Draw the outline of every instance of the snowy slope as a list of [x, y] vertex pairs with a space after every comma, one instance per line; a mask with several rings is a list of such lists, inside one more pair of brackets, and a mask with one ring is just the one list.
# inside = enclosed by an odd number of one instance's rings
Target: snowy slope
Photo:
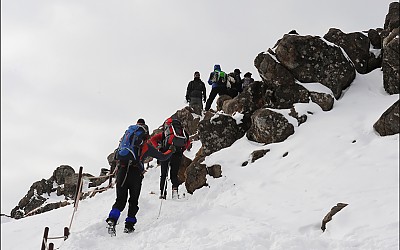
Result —
[[[122, 213], [116, 237], [111, 238], [107, 233], [104, 221], [115, 199], [115, 189], [97, 195], [91, 199], [81, 201], [71, 228], [71, 235], [67, 241], [54, 240], [55, 246], [61, 249], [237, 249], [272, 249], [277, 250], [302, 249], [399, 249], [399, 135], [380, 137], [371, 127], [384, 111], [398, 99], [399, 95], [388, 96], [383, 89], [382, 71], [376, 70], [367, 75], [358, 75], [339, 101], [335, 102], [333, 110], [325, 113], [314, 103], [295, 105], [299, 115], [309, 112], [307, 122], [299, 126], [295, 123], [295, 133], [282, 143], [263, 145], [248, 141], [245, 136], [229, 147], [206, 158], [207, 165], [217, 163], [222, 165], [223, 177], [216, 179], [208, 177], [209, 186], [195, 191], [193, 195], [187, 194], [184, 185], [180, 186], [181, 199], [177, 201], [169, 199], [162, 203], [161, 216], [157, 218], [161, 202], [158, 198], [159, 167], [150, 168], [145, 176], [139, 206], [138, 220], [135, 233], [128, 236], [122, 232], [126, 210]], [[17, 221], [2, 221], [2, 249], [39, 249], [44, 226], [50, 226], [50, 235], [62, 235], [63, 227], [68, 226], [72, 213], [72, 205], [57, 210]], [[350, 204], [330, 220], [325, 233], [320, 228], [323, 217], [339, 202]], [[264, 157], [242, 168], [242, 163], [249, 159], [251, 152], [258, 149], [271, 149]], [[201, 146], [198, 141], [193, 148], [197, 149]], [[310, 88], [318, 88], [317, 84], [311, 84]], [[193, 157], [193, 149], [188, 156]]]

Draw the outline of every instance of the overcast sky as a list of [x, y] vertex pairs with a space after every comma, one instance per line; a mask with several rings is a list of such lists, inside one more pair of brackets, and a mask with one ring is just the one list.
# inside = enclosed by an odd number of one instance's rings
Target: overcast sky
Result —
[[[48, 179], [57, 167], [64, 164], [72, 166], [76, 171], [83, 165], [85, 171], [98, 176], [101, 167], [109, 167], [106, 158], [116, 147], [121, 136], [126, 128], [140, 117], [144, 118], [152, 131], [167, 117], [185, 106], [185, 95], [187, 84], [193, 77], [193, 71], [199, 71], [205, 83], [214, 64], [220, 64], [224, 71], [230, 72], [237, 68], [244, 72], [251, 71], [255, 80], [260, 79], [253, 62], [257, 54], [270, 48], [286, 33], [295, 28], [300, 35], [314, 35], [323, 36], [332, 26], [346, 32], [362, 31], [383, 26], [390, 1], [386, 0], [284, 1], [227, 1], [204, 0], [200, 1], [174, 0], [168, 1], [160, 0], [154, 1], [124, 0], [111, 2], [103, 0], [69, 1], [51, 0], [2, 0], [1, 12], [1, 213], [8, 213], [26, 193], [33, 182], [43, 178]], [[211, 89], [207, 84], [207, 95]]]

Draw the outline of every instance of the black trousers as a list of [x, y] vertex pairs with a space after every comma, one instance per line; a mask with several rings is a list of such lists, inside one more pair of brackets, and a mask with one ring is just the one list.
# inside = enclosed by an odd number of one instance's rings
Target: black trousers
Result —
[[178, 188], [179, 184], [178, 175], [179, 168], [181, 164], [182, 158], [182, 154], [181, 152], [177, 152], [173, 154], [172, 154], [170, 158], [166, 161], [161, 161], [161, 167], [160, 186], [160, 190], [163, 192], [166, 179], [168, 172], [168, 167], [170, 170], [170, 177], [172, 184], [172, 188]]
[[[116, 193], [117, 197], [115, 202], [112, 208], [116, 208], [122, 212], [126, 206], [127, 200], [129, 204], [128, 211], [128, 217], [135, 218], [136, 215], [139, 209], [138, 205], [138, 201], [140, 194], [142, 183], [143, 176], [140, 169], [134, 165], [128, 166], [120, 166], [118, 170], [116, 184]], [[128, 198], [128, 192], [129, 194], [129, 201]]]
[[213, 87], [206, 102], [205, 109], [207, 111], [209, 110], [214, 100], [217, 95], [217, 94], [221, 96], [222, 95], [227, 94], [227, 88], [224, 86], [219, 86], [217, 87]]

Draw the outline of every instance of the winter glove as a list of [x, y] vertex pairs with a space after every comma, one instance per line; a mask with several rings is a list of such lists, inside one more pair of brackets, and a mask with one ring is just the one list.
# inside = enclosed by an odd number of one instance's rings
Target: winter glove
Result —
[[169, 150], [173, 151], [171, 152], [174, 153], [176, 152], [176, 147], [174, 145], [170, 145]]
[[187, 151], [190, 151], [192, 147], [192, 143], [190, 143], [187, 148]]

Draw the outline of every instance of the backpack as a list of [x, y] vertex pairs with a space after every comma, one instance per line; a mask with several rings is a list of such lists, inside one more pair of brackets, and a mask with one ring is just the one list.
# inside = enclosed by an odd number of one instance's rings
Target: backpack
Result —
[[227, 76], [225, 72], [221, 71], [213, 71], [211, 74], [210, 81], [213, 83], [218, 83], [220, 85], [226, 85], [227, 80]]
[[164, 138], [163, 142], [163, 146], [166, 148], [173, 144], [174, 146], [182, 148], [185, 147], [186, 144], [188, 140], [188, 137], [180, 121], [176, 119], [173, 119], [169, 118], [164, 122], [163, 127], [163, 138]]
[[115, 155], [117, 160], [139, 160], [139, 146], [142, 145], [148, 134], [148, 133], [147, 129], [143, 126], [139, 125], [132, 125], [128, 127], [128, 128], [121, 139]]

